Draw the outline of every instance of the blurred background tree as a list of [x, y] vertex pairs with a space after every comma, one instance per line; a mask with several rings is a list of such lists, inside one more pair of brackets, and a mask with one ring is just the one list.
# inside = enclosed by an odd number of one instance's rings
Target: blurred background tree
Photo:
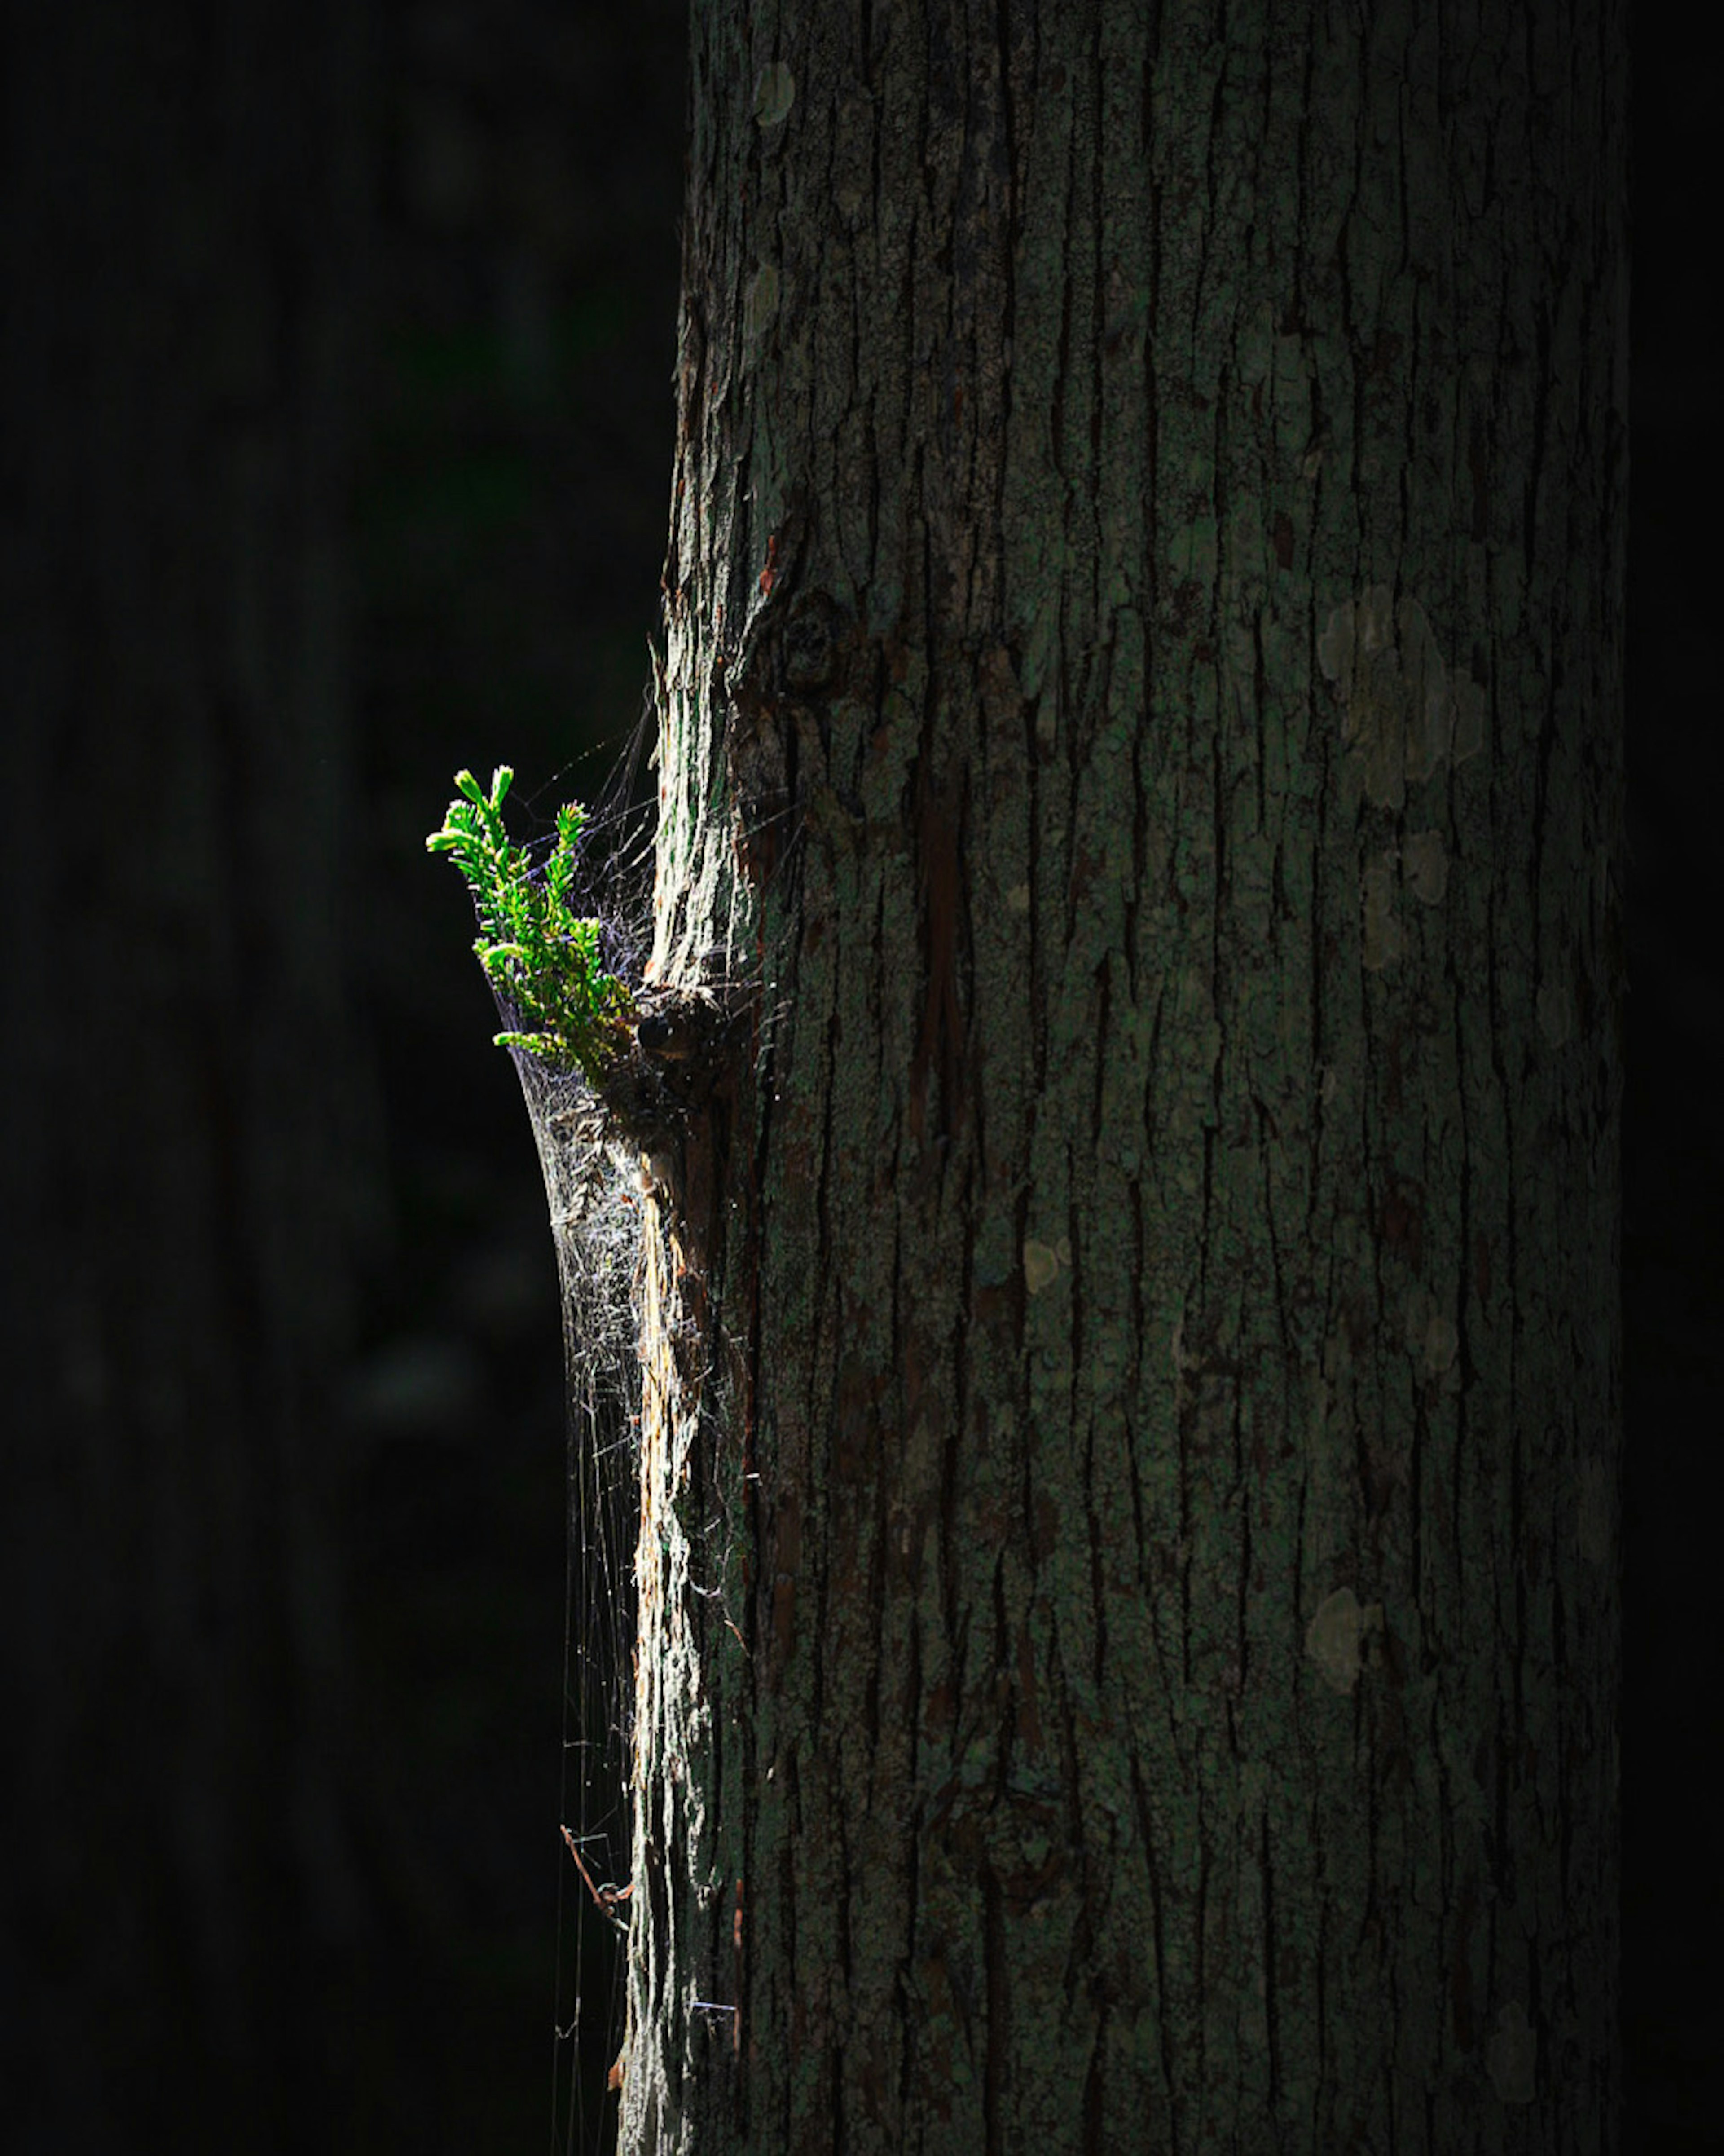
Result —
[[16, 959], [5, 988], [5, 1739], [13, 1794], [0, 2020], [9, 2144], [22, 2148], [464, 2148], [536, 2145], [549, 2124], [557, 1984], [565, 1440], [555, 1273], [532, 1142], [477, 965], [469, 901], [423, 846], [459, 764], [511, 759], [547, 820], [564, 767], [586, 793], [635, 719], [648, 674], [669, 482], [685, 29], [680, 5], [245, 4], [74, 4], [9, 16], [5, 40], [5, 745], [19, 819], [3, 868]]

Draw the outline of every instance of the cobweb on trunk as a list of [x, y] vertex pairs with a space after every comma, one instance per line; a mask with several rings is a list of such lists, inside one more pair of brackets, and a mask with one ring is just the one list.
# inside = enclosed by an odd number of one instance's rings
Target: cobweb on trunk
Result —
[[[582, 1075], [511, 1047], [543, 1174], [560, 1283], [566, 1382], [568, 1519], [562, 1756], [558, 1820], [568, 1851], [559, 1852], [553, 2145], [592, 2156], [613, 2143], [616, 2107], [605, 2086], [623, 2041], [629, 1879], [635, 1544], [639, 1517], [640, 1156]], [[652, 809], [634, 798], [652, 716], [650, 700], [590, 817], [572, 894], [578, 912], [598, 920], [604, 968], [637, 988], [645, 960], [653, 868]], [[504, 1029], [516, 1029], [518, 1014], [498, 998]]]
[[[581, 1076], [555, 1071], [518, 1050], [514, 1054], [544, 1174], [561, 1289], [567, 1409], [568, 1537], [562, 1786], [559, 1821], [579, 1862], [560, 1857], [557, 2104], [567, 2118], [562, 2146], [584, 2152], [600, 2148], [606, 2111], [605, 2075], [621, 2048], [624, 1999], [623, 1958], [632, 1867], [629, 1821], [640, 1383], [637, 1299], [639, 1260], [639, 1168], [607, 1134], [605, 1116]], [[572, 1933], [572, 2001], [567, 1940]]]
[[[675, 990], [646, 983], [656, 848], [656, 801], [635, 798], [642, 756], [656, 716], [650, 693], [630, 742], [588, 816], [569, 894], [572, 911], [599, 922], [599, 960], [634, 996], [636, 1045], [599, 1094], [582, 1073], [511, 1047], [541, 1165], [557, 1261], [564, 1328], [568, 1467], [568, 1564], [560, 1825], [567, 1845], [559, 1894], [553, 2146], [586, 2156], [606, 2156], [614, 2145], [618, 2107], [608, 2092], [625, 2035], [627, 1936], [633, 1907], [631, 1822], [635, 1682], [636, 1548], [640, 1522], [641, 1310], [644, 1199], [666, 1168], [665, 1139], [684, 1125], [714, 1057], [735, 1047], [751, 983], [726, 977], [720, 952], [708, 953], [697, 983]], [[496, 998], [505, 1031], [524, 1030], [521, 1016], [500, 993]], [[762, 1053], [772, 1021], [752, 1018], [756, 1055]], [[554, 807], [542, 820], [542, 853], [554, 844]]]

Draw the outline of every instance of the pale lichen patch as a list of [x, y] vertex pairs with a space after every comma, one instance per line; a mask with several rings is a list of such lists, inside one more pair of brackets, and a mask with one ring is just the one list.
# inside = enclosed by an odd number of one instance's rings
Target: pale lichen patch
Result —
[[1442, 1380], [1444, 1391], [1459, 1389], [1459, 1332], [1453, 1320], [1427, 1296], [1420, 1293], [1410, 1299], [1408, 1309], [1407, 1341], [1409, 1350], [1417, 1357], [1421, 1375]]
[[1446, 666], [1424, 608], [1410, 594], [1394, 603], [1389, 585], [1378, 584], [1335, 608], [1317, 640], [1318, 664], [1325, 677], [1337, 686], [1343, 708], [1343, 739], [1353, 754], [1366, 796], [1375, 805], [1398, 810], [1403, 804], [1407, 783], [1422, 783], [1435, 775], [1447, 757], [1459, 763], [1482, 743], [1483, 696], [1476, 683]]
[[1500, 2009], [1486, 2049], [1486, 2068], [1498, 2097], [1506, 2104], [1520, 2106], [1531, 2103], [1534, 2096], [1537, 2037], [1520, 2001], [1511, 2001]]
[[785, 119], [795, 99], [795, 83], [792, 69], [783, 62], [772, 63], [762, 69], [757, 82], [752, 115], [757, 125], [764, 130], [776, 126]]
[[1446, 892], [1449, 861], [1442, 834], [1434, 829], [1409, 834], [1402, 845], [1403, 878], [1416, 896], [1426, 905], [1440, 904]]
[[767, 263], [757, 270], [748, 285], [744, 307], [744, 336], [753, 343], [762, 337], [776, 316], [779, 302], [779, 276], [776, 267]]
[[1367, 971], [1380, 972], [1401, 955], [1403, 947], [1403, 934], [1394, 911], [1395, 864], [1393, 854], [1384, 853], [1367, 865], [1362, 882], [1363, 928], [1362, 963]]
[[[1061, 1261], [1061, 1250], [1034, 1239], [1026, 1240], [1023, 1248], [1023, 1260], [1026, 1290], [1032, 1296], [1038, 1295], [1051, 1284], [1058, 1274]], [[1062, 1239], [1062, 1247], [1068, 1263], [1070, 1253], [1069, 1239]]]
[[1383, 1604], [1361, 1605], [1352, 1587], [1344, 1587], [1324, 1599], [1306, 1630], [1306, 1652], [1315, 1663], [1325, 1683], [1337, 1694], [1351, 1694], [1356, 1687], [1362, 1661], [1362, 1641], [1383, 1626]]
[[1573, 998], [1564, 981], [1547, 979], [1539, 988], [1537, 998], [1537, 1018], [1541, 1035], [1551, 1048], [1562, 1048], [1572, 1039], [1574, 1029]]
[[1483, 744], [1485, 699], [1483, 689], [1466, 674], [1454, 679], [1454, 716], [1450, 752], [1452, 762], [1457, 766], [1480, 751]]
[[1605, 1464], [1598, 1455], [1588, 1455], [1581, 1464], [1576, 1507], [1576, 1538], [1581, 1554], [1588, 1563], [1602, 1569], [1607, 1565], [1610, 1556], [1612, 1515], [1611, 1492]]

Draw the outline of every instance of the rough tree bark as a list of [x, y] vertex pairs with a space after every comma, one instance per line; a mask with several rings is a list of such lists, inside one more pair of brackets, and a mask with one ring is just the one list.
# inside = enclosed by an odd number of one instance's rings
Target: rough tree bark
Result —
[[632, 1974], [621, 2135], [628, 2150], [1600, 2151], [1615, 2147], [1619, 1381], [1617, 1240], [1625, 289], [1624, 43], [1621, 8], [914, 5], [767, 9], [696, 7], [676, 472], [670, 547], [656, 969], [664, 981], [757, 977], [749, 1041], [659, 1173], [648, 1277]]

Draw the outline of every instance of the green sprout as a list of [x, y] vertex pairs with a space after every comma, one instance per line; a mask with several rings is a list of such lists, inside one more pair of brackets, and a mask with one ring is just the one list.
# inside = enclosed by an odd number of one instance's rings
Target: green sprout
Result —
[[509, 766], [495, 769], [489, 797], [465, 769], [454, 777], [460, 797], [451, 803], [442, 829], [427, 837], [428, 851], [454, 854], [474, 894], [482, 931], [473, 947], [493, 988], [532, 1029], [498, 1033], [496, 1045], [516, 1047], [565, 1069], [577, 1067], [598, 1088], [630, 1046], [634, 998], [623, 981], [603, 970], [598, 954], [598, 921], [574, 916], [568, 901], [578, 842], [589, 818], [582, 805], [572, 803], [557, 810], [554, 847], [542, 870], [535, 870], [526, 849], [509, 842], [501, 808], [515, 775]]

